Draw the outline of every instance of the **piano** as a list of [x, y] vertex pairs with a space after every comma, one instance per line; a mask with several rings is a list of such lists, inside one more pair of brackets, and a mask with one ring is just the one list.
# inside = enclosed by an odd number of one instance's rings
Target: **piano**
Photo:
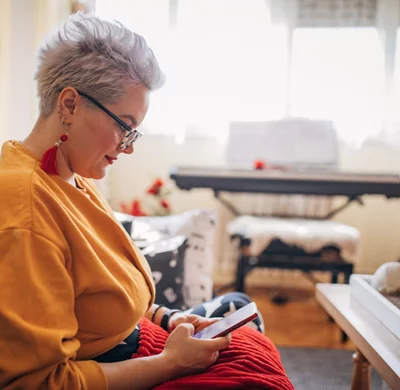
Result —
[[363, 195], [382, 195], [388, 198], [400, 198], [400, 175], [396, 174], [357, 173], [336, 171], [278, 170], [267, 169], [262, 170], [231, 168], [215, 168], [209, 167], [205, 168], [177, 166], [170, 169], [170, 177], [181, 190], [188, 190], [198, 188], [211, 188], [215, 193], [224, 192], [236, 192], [278, 194], [295, 194], [329, 196], [345, 196], [351, 199], [355, 199]]

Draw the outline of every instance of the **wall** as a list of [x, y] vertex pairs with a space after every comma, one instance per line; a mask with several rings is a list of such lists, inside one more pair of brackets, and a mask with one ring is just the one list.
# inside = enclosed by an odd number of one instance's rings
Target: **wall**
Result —
[[[123, 156], [109, 173], [108, 183], [110, 190], [110, 198], [113, 208], [118, 209], [122, 201], [142, 196], [153, 177], [167, 178], [170, 167], [176, 165], [224, 166], [224, 146], [211, 139], [189, 139], [182, 145], [178, 145], [168, 136], [146, 136], [137, 143], [135, 153], [130, 156]], [[386, 199], [380, 196], [364, 196], [364, 206], [354, 203], [334, 219], [353, 226], [361, 231], [361, 253], [356, 265], [356, 271], [360, 273], [373, 273], [380, 264], [400, 258], [400, 199]], [[222, 267], [216, 270], [216, 277], [222, 281], [233, 277], [232, 248], [224, 231], [224, 224], [233, 216], [215, 200], [211, 190], [203, 189], [188, 191], [174, 189], [171, 200], [175, 212], [179, 213], [194, 208], [212, 208], [217, 210], [219, 217], [218, 238], [215, 251], [222, 261]], [[396, 149], [379, 142], [368, 142], [359, 148], [341, 145], [341, 165], [343, 170], [362, 172], [397, 172], [400, 166], [400, 149]], [[344, 200], [338, 199], [339, 204]]]
[[8, 137], [9, 120], [8, 103], [8, 93], [10, 88], [9, 84], [10, 72], [10, 64], [9, 60], [11, 48], [11, 0], [2, 0], [0, 7], [0, 87], [0, 143], [2, 144]]
[[0, 143], [10, 138], [20, 140], [27, 136], [33, 125], [38, 112], [38, 104], [33, 76], [35, 71], [37, 47], [44, 37], [49, 32], [68, 15], [70, 8], [70, 0], [1, 0], [0, 5], [0, 129]]

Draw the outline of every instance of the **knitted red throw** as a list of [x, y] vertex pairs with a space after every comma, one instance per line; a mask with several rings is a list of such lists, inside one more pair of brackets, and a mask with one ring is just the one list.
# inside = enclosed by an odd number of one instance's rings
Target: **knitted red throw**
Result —
[[[187, 389], [195, 390], [214, 389], [261, 389], [284, 390], [295, 390], [286, 374], [282, 365], [278, 351], [269, 339], [260, 333], [246, 326], [244, 326], [232, 333], [232, 340], [229, 348], [221, 352], [218, 361], [201, 374], [182, 377], [162, 384], [154, 388], [158, 390]], [[131, 358], [150, 356], [161, 353], [168, 336], [167, 332], [144, 318], [140, 324], [140, 336], [139, 349]]]

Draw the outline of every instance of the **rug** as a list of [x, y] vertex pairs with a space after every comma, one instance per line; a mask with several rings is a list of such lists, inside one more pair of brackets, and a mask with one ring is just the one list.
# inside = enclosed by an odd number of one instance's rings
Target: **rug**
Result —
[[[349, 390], [351, 382], [353, 365], [352, 358], [353, 351], [329, 349], [303, 348], [278, 347], [284, 367], [296, 390]], [[378, 390], [382, 389], [382, 382], [378, 373], [373, 368], [371, 371], [371, 390]]]

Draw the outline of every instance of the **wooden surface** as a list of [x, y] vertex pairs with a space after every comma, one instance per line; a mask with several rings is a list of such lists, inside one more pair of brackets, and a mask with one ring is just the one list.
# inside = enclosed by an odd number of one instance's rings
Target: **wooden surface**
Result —
[[337, 323], [347, 334], [356, 346], [357, 350], [361, 353], [378, 372], [385, 381], [394, 389], [400, 389], [400, 360], [398, 356], [397, 346], [394, 339], [388, 334], [384, 330], [379, 322], [371, 319], [366, 319], [358, 314], [350, 304], [350, 285], [318, 284], [316, 288], [316, 298]]
[[317, 301], [315, 297], [315, 289], [311, 286], [310, 288], [298, 289], [283, 289], [279, 292], [289, 298], [289, 302], [283, 305], [277, 305], [271, 302], [271, 298], [278, 292], [272, 289], [257, 287], [249, 287], [246, 292], [256, 303], [265, 321], [265, 333], [277, 346], [344, 349], [351, 350], [355, 350], [354, 344], [350, 341], [344, 344], [341, 343], [341, 335], [340, 328], [334, 323], [330, 322], [326, 312]]

